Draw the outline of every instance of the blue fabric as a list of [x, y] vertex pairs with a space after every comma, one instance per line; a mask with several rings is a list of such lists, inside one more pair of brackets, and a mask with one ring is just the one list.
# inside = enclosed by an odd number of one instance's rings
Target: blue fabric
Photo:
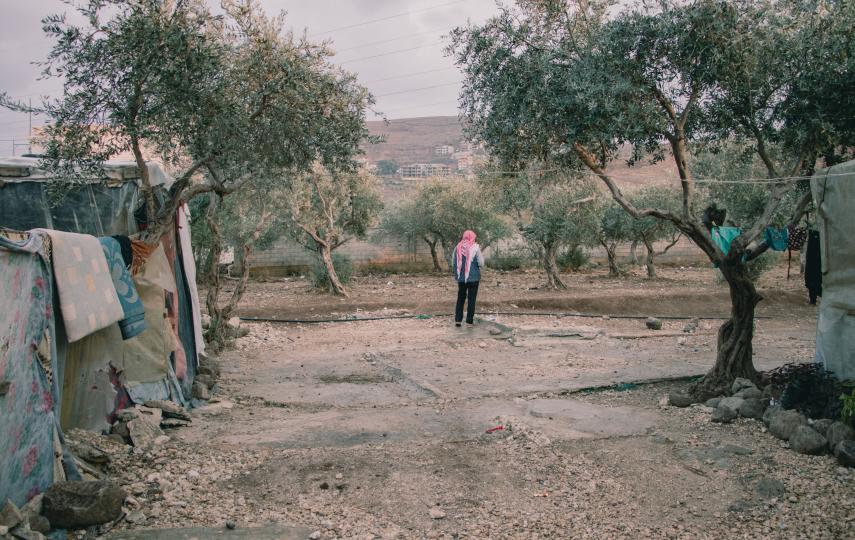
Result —
[[742, 232], [741, 228], [733, 227], [713, 227], [712, 231], [712, 239], [722, 252], [726, 255], [729, 253], [729, 249], [734, 239], [738, 237]]
[[118, 322], [124, 340], [137, 336], [146, 329], [144, 306], [131, 277], [123, 258], [120, 243], [112, 237], [101, 237], [99, 239], [106, 258], [114, 286], [124, 313], [124, 318]]
[[775, 251], [785, 251], [788, 249], [789, 237], [788, 228], [779, 229], [767, 227], [765, 231], [765, 239], [770, 248]]
[[[477, 257], [472, 262], [470, 266], [469, 278], [465, 280], [465, 272], [461, 272], [459, 278], [457, 271], [457, 259], [456, 252], [452, 254], [452, 271], [456, 281], [460, 283], [468, 282], [470, 283], [480, 281], [480, 268], [478, 262]], [[463, 255], [462, 260], [462, 267], [465, 271], [467, 257]]]

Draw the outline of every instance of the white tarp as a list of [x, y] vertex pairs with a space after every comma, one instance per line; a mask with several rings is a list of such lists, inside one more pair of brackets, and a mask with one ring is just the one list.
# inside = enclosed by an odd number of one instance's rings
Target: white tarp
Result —
[[819, 310], [816, 345], [816, 361], [823, 363], [826, 369], [834, 372], [840, 380], [855, 380], [855, 160], [817, 172], [811, 182], [812, 195], [817, 209], [822, 255], [822, 298]]

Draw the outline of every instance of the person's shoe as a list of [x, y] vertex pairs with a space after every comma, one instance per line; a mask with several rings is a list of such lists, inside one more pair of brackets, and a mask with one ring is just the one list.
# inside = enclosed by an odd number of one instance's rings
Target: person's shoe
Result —
[[459, 327], [461, 327], [461, 323], [459, 322], [455, 322], [455, 327], [461, 328]]
[[467, 329], [468, 327], [469, 329], [474, 328], [474, 323], [471, 323], [467, 322], [466, 325]]

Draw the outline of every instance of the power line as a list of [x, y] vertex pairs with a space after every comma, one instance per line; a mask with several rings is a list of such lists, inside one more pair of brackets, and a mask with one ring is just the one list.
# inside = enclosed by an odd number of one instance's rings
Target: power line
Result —
[[443, 43], [443, 41], [438, 41], [423, 45], [414, 47], [390, 51], [388, 52], [374, 55], [346, 60], [338, 63], [340, 65], [342, 65], [353, 62], [383, 57], [400, 53], [405, 52], [421, 49], [438, 45]]
[[376, 95], [375, 97], [378, 98], [402, 94], [415, 92], [443, 87], [454, 86], [459, 85], [461, 81], [455, 81], [455, 82], [440, 84], [411, 89], [399, 91]]
[[419, 75], [432, 73], [454, 69], [457, 69], [455, 65], [446, 67], [416, 72], [395, 76], [372, 80], [373, 81], [364, 82], [365, 85], [388, 81], [393, 80], [401, 79]]
[[449, 30], [454, 27], [445, 27], [433, 30], [414, 34], [409, 34], [393, 38], [370, 42], [338, 50], [335, 52], [340, 53], [363, 48], [375, 45], [383, 44], [410, 38], [433, 34], [437, 32], [441, 32]]
[[416, 10], [412, 10], [376, 19], [369, 20], [353, 24], [330, 29], [325, 31], [309, 35], [310, 38], [335, 32], [367, 25], [375, 23], [402, 17], [418, 13], [429, 11], [443, 7], [464, 2], [466, 0], [455, 0], [430, 6]]

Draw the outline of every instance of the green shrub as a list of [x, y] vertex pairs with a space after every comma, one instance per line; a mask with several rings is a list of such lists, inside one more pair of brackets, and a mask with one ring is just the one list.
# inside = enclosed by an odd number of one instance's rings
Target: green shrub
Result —
[[[331, 290], [330, 282], [326, 267], [322, 260], [318, 259], [313, 265], [309, 274], [309, 278], [313, 288], [320, 290]], [[332, 256], [334, 269], [340, 281], [344, 286], [348, 284], [353, 274], [353, 265], [351, 261], [348, 257], [334, 252]]]
[[587, 253], [585, 253], [580, 247], [571, 247], [559, 254], [557, 258], [557, 263], [560, 269], [567, 271], [567, 270], [574, 271], [578, 270], [589, 263], [590, 259]]
[[487, 267], [495, 270], [506, 271], [519, 270], [523, 265], [523, 258], [519, 255], [497, 255], [489, 258], [484, 262]]
[[767, 251], [756, 258], [748, 262], [748, 273], [752, 281], [756, 282], [762, 274], [773, 268], [777, 264], [779, 257], [777, 253], [771, 251]]
[[853, 388], [850, 395], [843, 393], [840, 397], [842, 404], [841, 414], [843, 421], [854, 427], [855, 425], [855, 388]]

